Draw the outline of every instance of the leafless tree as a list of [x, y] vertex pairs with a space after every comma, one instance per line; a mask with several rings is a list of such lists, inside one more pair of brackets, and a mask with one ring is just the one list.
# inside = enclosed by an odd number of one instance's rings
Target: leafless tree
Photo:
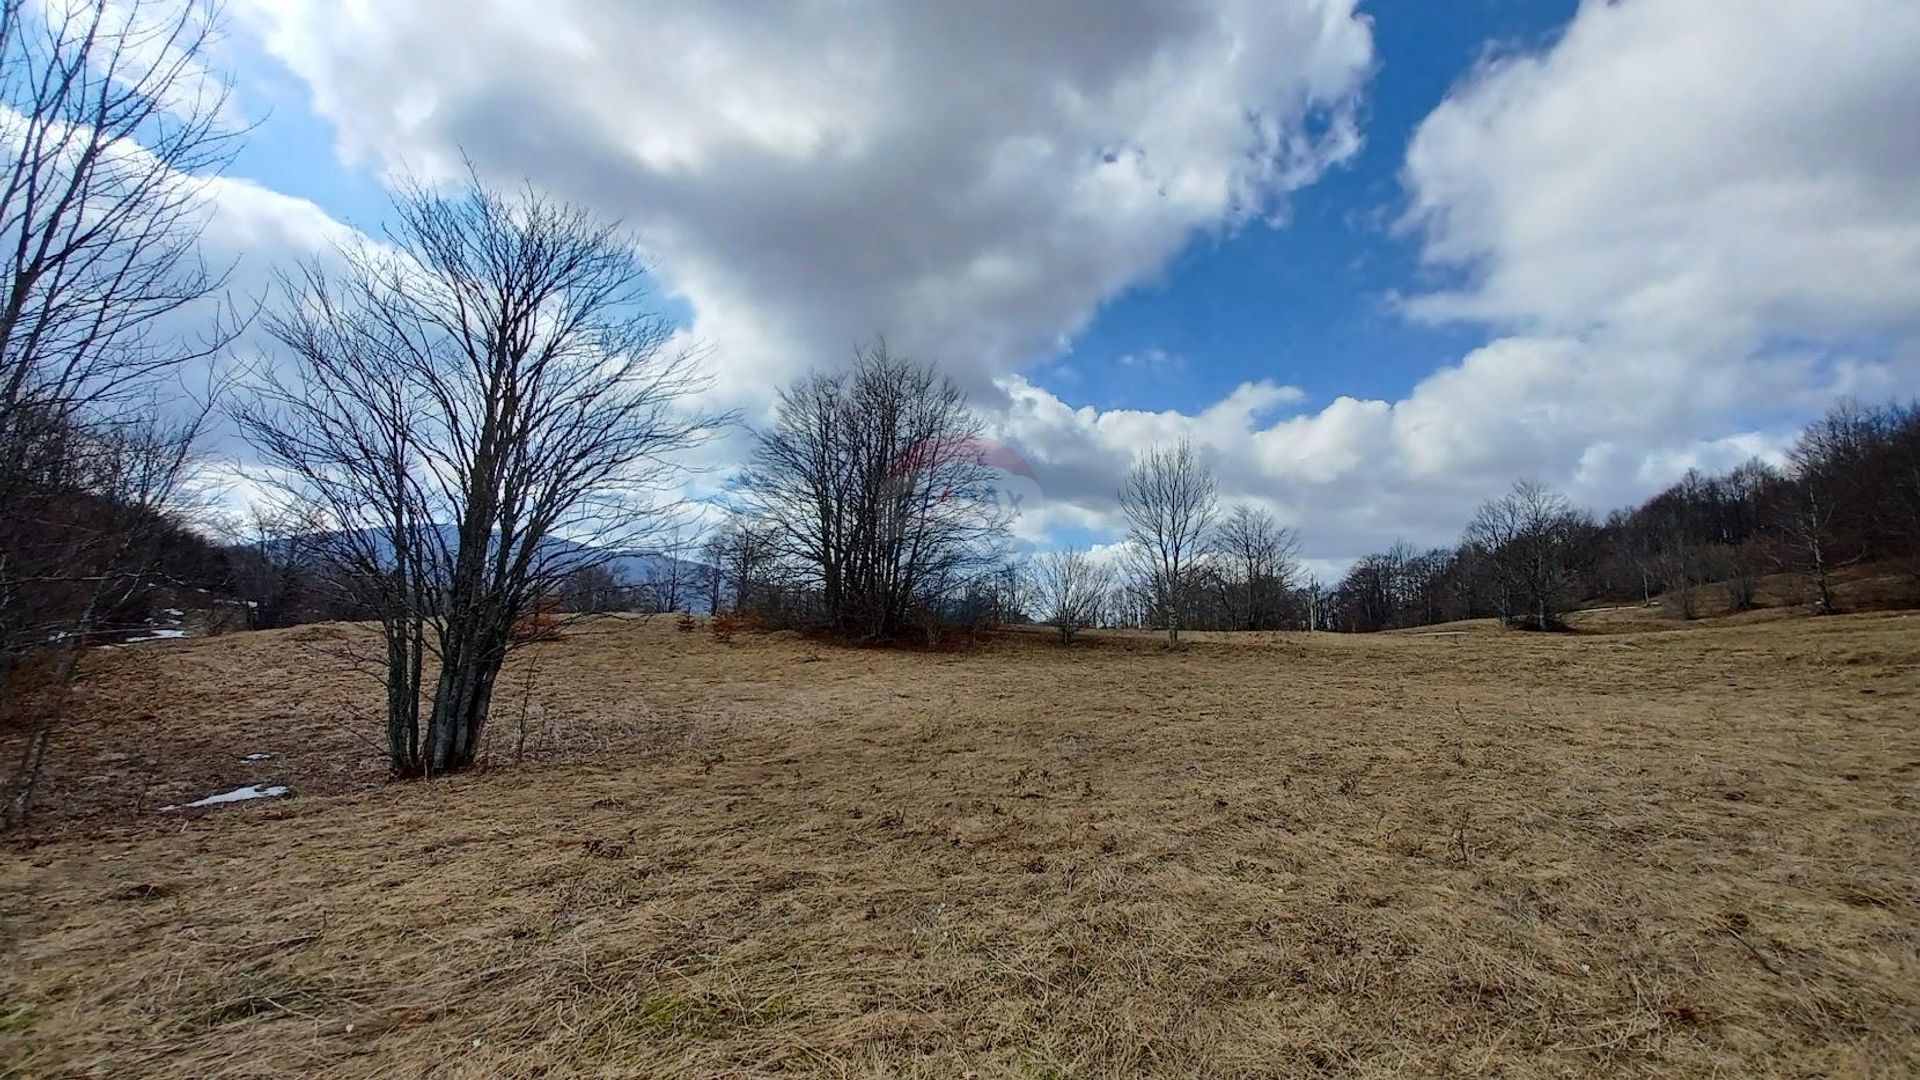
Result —
[[[66, 703], [80, 650], [96, 630], [116, 629], [114, 613], [129, 607], [145, 612], [138, 596], [155, 582], [164, 536], [181, 520], [194, 492], [194, 444], [203, 413], [181, 421], [124, 418], [112, 426], [76, 428], [60, 454], [58, 479], [43, 475], [32, 499], [8, 509], [32, 513], [31, 519], [13, 522], [8, 578], [0, 600], [11, 617], [8, 628], [14, 642], [0, 674], [9, 705], [24, 721], [26, 730], [21, 753], [7, 778], [1, 819], [9, 827], [25, 820], [38, 789], [46, 753]], [[14, 684], [14, 669], [32, 642], [41, 646], [39, 676], [24, 686]]]
[[1759, 578], [1768, 557], [1765, 543], [1754, 537], [1727, 548], [1719, 561], [1729, 610], [1735, 612], [1751, 610], [1758, 606]]
[[[361, 243], [341, 248], [337, 274], [312, 265], [285, 281], [285, 300], [268, 325], [286, 352], [284, 370], [268, 373], [236, 416], [290, 505], [332, 525], [319, 555], [383, 627], [389, 759], [395, 776], [435, 775], [471, 765], [480, 744], [498, 671], [516, 641], [515, 622], [553, 594], [569, 576], [644, 543], [661, 518], [645, 511], [680, 474], [672, 455], [699, 441], [714, 419], [687, 409], [686, 396], [700, 386], [693, 356], [668, 349], [671, 325], [646, 306], [645, 275], [624, 235], [577, 207], [557, 203], [530, 189], [505, 195], [472, 177], [467, 192], [453, 196], [412, 185], [396, 198], [387, 247]], [[438, 662], [424, 724], [420, 712], [429, 656]]]
[[[1832, 580], [1834, 570], [1872, 555], [1884, 516], [1907, 502], [1903, 496], [1920, 491], [1920, 454], [1912, 437], [1920, 428], [1911, 417], [1891, 430], [1906, 427], [1909, 444], [1903, 467], [1884, 469], [1883, 440], [1891, 431], [1882, 428], [1883, 418], [1900, 415], [1899, 409], [1878, 413], [1851, 400], [1843, 401], [1806, 428], [1790, 452], [1793, 488], [1777, 518], [1786, 556], [1814, 581], [1816, 613], [1829, 615], [1839, 610]], [[1920, 549], [1920, 530], [1910, 529], [1904, 547], [1910, 552]], [[1915, 510], [1912, 521], [1920, 524], [1920, 510]]]
[[866, 639], [893, 639], [913, 626], [930, 626], [927, 616], [997, 565], [1009, 514], [993, 496], [981, 428], [959, 387], [930, 367], [889, 355], [883, 345], [857, 350], [849, 371], [811, 375], [781, 392], [774, 424], [757, 434], [749, 466], [738, 480], [742, 509], [762, 527], [781, 559], [795, 566], [804, 588], [817, 598], [820, 619], [840, 634]]
[[1506, 496], [1483, 503], [1466, 532], [1466, 542], [1484, 552], [1492, 567], [1499, 591], [1503, 621], [1516, 622], [1538, 629], [1557, 628], [1566, 603], [1575, 534], [1584, 521], [1564, 496], [1535, 481], [1521, 480]]
[[1001, 625], [1026, 619], [1035, 587], [1032, 573], [1024, 562], [1010, 560], [990, 572], [977, 577], [968, 594], [964, 616], [977, 623]]
[[1128, 522], [1127, 541], [1133, 562], [1150, 590], [1158, 617], [1164, 622], [1170, 643], [1178, 643], [1181, 628], [1190, 611], [1197, 570], [1206, 553], [1206, 545], [1217, 511], [1217, 481], [1185, 440], [1174, 446], [1151, 448], [1133, 467], [1119, 493], [1120, 506]]
[[254, 630], [293, 625], [299, 618], [310, 575], [301, 550], [301, 539], [324, 531], [325, 523], [302, 520], [257, 503], [223, 530], [232, 542], [238, 566], [231, 585], [234, 595], [248, 606], [248, 627]]
[[197, 256], [208, 178], [228, 163], [242, 133], [224, 122], [226, 85], [204, 69], [213, 11], [195, 0], [70, 0], [46, 4], [0, 0], [0, 505], [0, 696], [12, 694], [15, 670], [31, 653], [47, 655], [26, 758], [9, 783], [8, 816], [25, 814], [75, 650], [107, 615], [150, 581], [152, 541], [166, 529], [185, 492], [204, 408], [164, 401], [164, 386], [183, 366], [222, 349], [232, 329], [210, 304], [203, 320], [183, 311], [215, 296], [223, 282]]
[[688, 559], [696, 547], [698, 537], [692, 533], [685, 522], [677, 522], [660, 530], [660, 541], [647, 551], [645, 578], [635, 585], [641, 610], [651, 613], [666, 613], [690, 610], [695, 598], [698, 567]]
[[223, 278], [202, 265], [196, 249], [205, 218], [207, 177], [229, 163], [241, 134], [226, 123], [227, 87], [203, 68], [213, 27], [212, 8], [195, 0], [73, 0], [44, 4], [0, 0], [0, 235], [4, 236], [5, 295], [0, 300], [0, 436], [13, 436], [23, 423], [72, 418], [108, 403], [144, 399], [156, 377], [224, 346], [224, 335], [189, 339], [161, 331], [155, 320], [216, 294]]
[[559, 611], [573, 613], [601, 613], [618, 610], [622, 607], [630, 588], [611, 565], [597, 563], [579, 567], [561, 579], [555, 598]]
[[1084, 549], [1068, 548], [1045, 552], [1033, 562], [1032, 591], [1039, 617], [1054, 626], [1065, 644], [1070, 644], [1081, 629], [1098, 625], [1102, 610], [1116, 581], [1112, 565], [1097, 561]]
[[1300, 590], [1306, 612], [1306, 630], [1317, 631], [1324, 628], [1325, 608], [1325, 588], [1317, 576], [1310, 575]]
[[1214, 533], [1213, 548], [1221, 581], [1226, 585], [1223, 605], [1233, 628], [1254, 630], [1275, 629], [1281, 624], [1286, 601], [1300, 573], [1298, 557], [1299, 541], [1293, 530], [1280, 525], [1270, 512], [1243, 505], [1236, 505]]
[[1824, 476], [1809, 473], [1798, 478], [1791, 490], [1791, 501], [1779, 515], [1778, 526], [1784, 550], [1793, 565], [1811, 577], [1815, 593], [1815, 614], [1836, 614], [1839, 609], [1832, 582], [1832, 574], [1838, 560], [1834, 557], [1836, 510], [1836, 499]]
[[702, 551], [702, 558], [712, 573], [709, 602], [710, 610], [715, 613], [730, 610], [736, 613], [750, 612], [762, 616], [775, 616], [776, 596], [771, 574], [778, 549], [771, 528], [744, 514], [734, 514], [710, 534]]

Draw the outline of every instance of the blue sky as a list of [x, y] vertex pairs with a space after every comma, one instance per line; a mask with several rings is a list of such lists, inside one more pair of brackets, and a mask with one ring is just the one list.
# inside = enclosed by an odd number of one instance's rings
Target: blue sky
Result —
[[[1109, 540], [1117, 530], [1113, 493], [1133, 456], [1155, 442], [1194, 441], [1232, 499], [1262, 505], [1300, 529], [1307, 554], [1326, 569], [1396, 541], [1447, 543], [1480, 500], [1529, 475], [1598, 510], [1643, 497], [1686, 471], [1780, 455], [1797, 428], [1843, 394], [1876, 399], [1920, 390], [1920, 146], [1893, 117], [1920, 116], [1920, 6], [1904, 0], [1618, 0], [1113, 0], [1097, 5], [841, 0], [784, 6], [571, 0], [537, 8], [508, 0], [235, 0], [226, 52], [244, 114], [259, 121], [207, 236], [212, 256], [237, 255], [249, 281], [382, 219], [388, 176], [457, 177], [463, 155], [490, 183], [529, 183], [631, 226], [657, 270], [663, 302], [715, 375], [709, 402], [763, 418], [775, 387], [878, 336], [967, 386], [993, 434], [1031, 460], [1039, 482], [1019, 527], [1035, 543]], [[705, 452], [709, 491], [744, 446], [739, 432]]]
[[1365, 144], [1354, 158], [1293, 197], [1283, 226], [1255, 225], [1197, 239], [1159, 276], [1109, 303], [1058, 364], [1038, 366], [1035, 381], [1069, 398], [1103, 407], [1200, 409], [1248, 378], [1268, 377], [1301, 388], [1312, 402], [1343, 394], [1377, 397], [1403, 394], [1420, 378], [1486, 338], [1474, 328], [1415, 325], [1396, 311], [1391, 298], [1419, 287], [1418, 239], [1393, 228], [1406, 206], [1398, 175], [1414, 128], [1473, 65], [1491, 52], [1540, 46], [1565, 26], [1577, 7], [1571, 0], [1385, 0], [1360, 7], [1371, 18], [1377, 65], [1361, 108]]
[[[1073, 401], [1105, 408], [1198, 410], [1245, 380], [1268, 377], [1302, 388], [1312, 401], [1344, 394], [1378, 397], [1403, 393], [1440, 363], [1459, 356], [1486, 336], [1472, 328], [1416, 325], [1397, 313], [1391, 299], [1420, 281], [1417, 239], [1393, 229], [1405, 202], [1398, 175], [1412, 131], [1472, 65], [1492, 52], [1537, 47], [1563, 28], [1576, 9], [1574, 0], [1379, 0], [1359, 8], [1371, 21], [1377, 64], [1362, 105], [1364, 144], [1356, 156], [1291, 198], [1283, 220], [1200, 233], [1157, 274], [1104, 305], [1064, 354], [1048, 347], [1030, 360], [1033, 381]], [[253, 51], [242, 55], [239, 77], [245, 107], [262, 122], [232, 172], [280, 192], [313, 200], [341, 222], [377, 231], [388, 195], [372, 168], [349, 166], [336, 152], [337, 130], [313, 111], [308, 87], [275, 58]]]

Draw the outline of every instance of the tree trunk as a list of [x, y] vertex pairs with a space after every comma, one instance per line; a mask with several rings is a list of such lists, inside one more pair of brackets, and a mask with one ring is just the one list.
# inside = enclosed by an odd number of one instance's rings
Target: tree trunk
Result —
[[485, 726], [494, 686], [505, 656], [505, 637], [489, 628], [447, 649], [434, 697], [434, 706], [429, 725], [430, 757], [427, 770], [430, 775], [460, 771], [473, 765]]
[[1814, 573], [1817, 591], [1817, 605], [1816, 612], [1823, 615], [1835, 613], [1836, 608], [1832, 591], [1822, 543], [1817, 535], [1810, 528], [1809, 545], [1809, 554]]
[[388, 631], [387, 700], [390, 771], [395, 778], [419, 777], [423, 770], [419, 741], [420, 642], [417, 635], [408, 635], [403, 628], [393, 628]]

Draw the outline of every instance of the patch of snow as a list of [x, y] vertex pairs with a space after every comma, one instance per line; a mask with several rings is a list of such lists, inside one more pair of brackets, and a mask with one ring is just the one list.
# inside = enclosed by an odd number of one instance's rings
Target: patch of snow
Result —
[[273, 755], [263, 752], [255, 752], [243, 756], [241, 760], [248, 762], [258, 762], [270, 760]]
[[183, 629], [175, 628], [150, 628], [148, 634], [144, 636], [125, 639], [124, 644], [130, 644], [161, 640], [184, 638], [187, 634]]
[[258, 799], [283, 797], [289, 794], [289, 788], [279, 785], [249, 785], [229, 792], [209, 796], [191, 803], [180, 805], [172, 805], [161, 807], [162, 812], [186, 808], [197, 808]]
[[180, 609], [176, 608], [164, 609], [164, 614], [168, 615], [176, 619], [183, 618], [184, 612]]

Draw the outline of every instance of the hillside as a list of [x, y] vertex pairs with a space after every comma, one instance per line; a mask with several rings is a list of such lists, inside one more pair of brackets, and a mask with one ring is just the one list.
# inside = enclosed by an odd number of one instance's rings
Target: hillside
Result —
[[[492, 770], [435, 784], [385, 785], [369, 735], [377, 691], [337, 654], [355, 628], [314, 627], [96, 651], [56, 753], [46, 818], [0, 865], [5, 1057], [24, 1075], [736, 1074], [971, 1075], [1672, 1074], [1905, 1074], [1920, 1069], [1920, 810], [1912, 800], [1920, 761], [1920, 615], [1911, 611], [1619, 634], [1208, 635], [1177, 653], [1142, 635], [1099, 633], [1067, 652], [1038, 631], [1003, 633], [974, 652], [845, 651], [779, 633], [720, 644], [661, 619], [605, 618], [536, 648], [506, 681], [537, 669], [519, 765], [519, 689], [493, 728]], [[199, 811], [157, 809], [249, 784], [289, 786], [288, 798]]]

